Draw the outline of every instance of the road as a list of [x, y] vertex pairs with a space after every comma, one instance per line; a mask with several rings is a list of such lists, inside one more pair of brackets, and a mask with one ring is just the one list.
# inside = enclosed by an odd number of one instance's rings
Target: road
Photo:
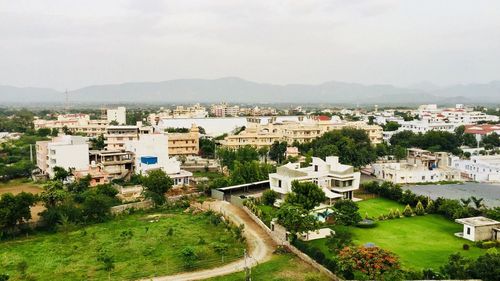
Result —
[[[210, 209], [224, 214], [229, 220], [238, 225], [244, 224], [244, 235], [246, 239], [250, 258], [246, 262], [249, 265], [254, 265], [268, 261], [271, 257], [276, 247], [275, 244], [265, 231], [260, 228], [243, 210], [224, 201], [212, 201], [205, 202], [200, 206], [204, 209]], [[198, 271], [182, 273], [174, 275], [142, 279], [145, 281], [149, 280], [158, 281], [180, 281], [201, 280], [214, 277], [221, 276], [237, 272], [243, 271], [246, 260], [242, 259], [220, 267]]]

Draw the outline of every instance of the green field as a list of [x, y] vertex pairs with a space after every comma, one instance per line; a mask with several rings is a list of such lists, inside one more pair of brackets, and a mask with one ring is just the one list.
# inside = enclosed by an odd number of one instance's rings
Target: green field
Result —
[[[274, 255], [270, 261], [258, 265], [252, 269], [252, 275], [251, 273], [252, 280], [259, 281], [302, 281], [306, 280], [325, 281], [329, 279], [301, 260], [291, 254], [282, 254], [280, 255]], [[245, 274], [240, 272], [220, 277], [209, 279], [206, 281], [239, 281], [244, 280]]]
[[[355, 244], [362, 245], [370, 242], [380, 247], [391, 251], [398, 255], [404, 268], [409, 269], [437, 268], [447, 262], [448, 256], [453, 253], [458, 252], [467, 257], [476, 257], [485, 253], [485, 250], [473, 246], [472, 242], [454, 236], [454, 233], [462, 231], [462, 226], [446, 219], [438, 215], [426, 215], [382, 221], [379, 221], [375, 228], [368, 229], [352, 227], [348, 228], [353, 232], [353, 240]], [[364, 212], [368, 212], [369, 216], [377, 216], [383, 213], [386, 214], [392, 208], [402, 207], [398, 203], [385, 199], [377, 198], [359, 202], [360, 212], [364, 217]], [[328, 255], [332, 255], [328, 251], [325, 245], [325, 240], [317, 240], [310, 242], [323, 250]], [[462, 249], [463, 244], [470, 244], [470, 250], [466, 251]]]
[[[16, 266], [23, 260], [28, 264], [27, 274], [37, 280], [104, 280], [108, 279], [108, 273], [102, 269], [103, 264], [96, 259], [104, 253], [113, 258], [115, 268], [111, 273], [111, 280], [132, 280], [145, 277], [174, 274], [185, 270], [184, 265], [180, 257], [180, 252], [187, 246], [193, 247], [198, 257], [193, 269], [217, 267], [228, 262], [242, 257], [244, 244], [236, 240], [233, 235], [222, 226], [215, 226], [209, 222], [209, 218], [201, 214], [195, 215], [184, 213], [180, 211], [166, 211], [161, 213], [149, 214], [137, 214], [120, 217], [108, 222], [87, 227], [67, 233], [45, 234], [40, 234], [26, 238], [0, 242], [0, 267], [3, 273], [7, 273], [11, 276], [11, 280], [22, 280]], [[212, 243], [225, 243], [229, 247], [223, 261], [221, 255], [215, 252]], [[172, 235], [168, 235], [169, 228], [173, 229]]]

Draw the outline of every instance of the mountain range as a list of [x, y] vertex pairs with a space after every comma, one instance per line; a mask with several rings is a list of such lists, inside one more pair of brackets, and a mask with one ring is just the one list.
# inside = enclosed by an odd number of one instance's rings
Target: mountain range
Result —
[[[406, 87], [398, 87], [391, 85], [370, 85], [332, 81], [319, 84], [293, 84], [281, 85], [266, 83], [258, 83], [234, 77], [227, 77], [213, 80], [201, 79], [181, 79], [156, 82], [134, 82], [119, 84], [95, 85], [78, 89], [68, 92], [68, 101], [73, 104], [100, 104], [105, 103], [120, 104], [141, 103], [139, 104], [204, 102], [211, 103], [221, 102], [242, 103], [313, 103], [336, 104], [409, 104], [436, 103], [441, 104], [463, 103], [472, 104], [491, 104], [500, 103], [500, 81], [493, 81], [488, 83], [464, 84], [441, 87], [425, 82]], [[46, 88], [25, 88], [0, 85], [0, 104], [61, 103], [65, 102], [66, 95], [62, 92]]]

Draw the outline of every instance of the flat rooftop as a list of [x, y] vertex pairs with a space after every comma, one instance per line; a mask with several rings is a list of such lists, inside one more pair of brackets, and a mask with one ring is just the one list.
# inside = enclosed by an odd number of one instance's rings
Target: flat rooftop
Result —
[[479, 217], [474, 217], [458, 219], [454, 220], [458, 223], [473, 226], [483, 226], [496, 225], [500, 225], [500, 222], [498, 221], [487, 218], [486, 217], [478, 216]]

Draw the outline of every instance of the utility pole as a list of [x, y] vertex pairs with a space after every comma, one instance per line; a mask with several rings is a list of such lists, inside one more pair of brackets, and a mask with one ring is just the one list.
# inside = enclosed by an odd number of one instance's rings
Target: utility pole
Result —
[[65, 109], [66, 113], [68, 113], [69, 107], [69, 96], [67, 88], [65, 91]]
[[247, 265], [247, 257], [248, 257], [246, 249], [244, 251], [244, 261], [245, 265], [244, 269], [245, 273], [245, 281], [251, 281], [251, 269], [249, 265]]

